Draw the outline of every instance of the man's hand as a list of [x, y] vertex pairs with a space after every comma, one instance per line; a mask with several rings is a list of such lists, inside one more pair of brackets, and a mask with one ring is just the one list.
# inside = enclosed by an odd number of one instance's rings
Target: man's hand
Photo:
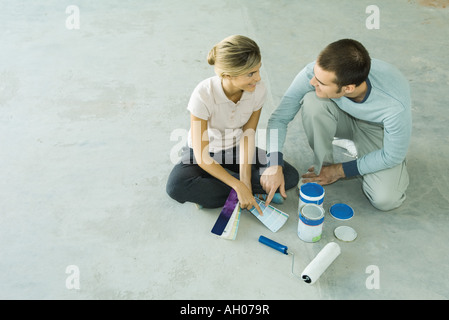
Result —
[[342, 178], [345, 178], [345, 176], [341, 162], [338, 164], [334, 164], [327, 166], [322, 167], [319, 175], [314, 174], [314, 168], [312, 167], [308, 169], [308, 173], [302, 175], [303, 181], [304, 183], [311, 182], [315, 182], [321, 185], [327, 185], [333, 183]]
[[262, 187], [268, 195], [265, 203], [267, 207], [273, 198], [278, 188], [282, 197], [285, 199], [287, 196], [285, 190], [285, 183], [282, 166], [271, 166], [266, 169], [260, 178], [260, 182]]

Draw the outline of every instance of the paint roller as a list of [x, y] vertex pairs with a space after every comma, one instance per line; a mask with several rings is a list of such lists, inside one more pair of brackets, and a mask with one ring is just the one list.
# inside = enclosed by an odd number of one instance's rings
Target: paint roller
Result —
[[294, 255], [292, 252], [288, 252], [288, 247], [263, 236], [260, 236], [258, 241], [286, 255], [292, 255], [292, 266], [291, 273], [296, 277], [310, 284], [314, 284], [324, 272], [332, 263], [339, 255], [341, 252], [339, 245], [335, 242], [331, 242], [326, 245], [308, 265], [301, 274], [301, 276], [294, 274]]
[[272, 240], [263, 236], [260, 236], [258, 241], [286, 255], [291, 255], [292, 257], [292, 264], [291, 273], [296, 277], [300, 278], [298, 275], [294, 274], [293, 269], [294, 271], [294, 253], [290, 252], [288, 252], [288, 247]]

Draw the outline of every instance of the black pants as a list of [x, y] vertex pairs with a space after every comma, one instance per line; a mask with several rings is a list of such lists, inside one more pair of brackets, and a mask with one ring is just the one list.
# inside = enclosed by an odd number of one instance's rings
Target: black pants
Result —
[[[231, 190], [230, 187], [218, 179], [212, 176], [197, 165], [191, 148], [184, 147], [182, 153], [182, 160], [173, 169], [167, 181], [166, 190], [169, 196], [180, 203], [191, 202], [201, 205], [205, 208], [217, 208], [223, 206]], [[238, 148], [233, 148], [217, 153], [210, 153], [211, 157], [219, 163], [235, 178], [239, 179], [239, 152]], [[266, 167], [267, 160], [265, 151], [256, 147], [255, 158], [251, 170], [251, 181], [253, 194], [266, 194], [260, 183], [260, 178]], [[285, 189], [287, 190], [297, 186], [299, 179], [299, 175], [296, 169], [284, 161], [283, 171], [285, 180]]]

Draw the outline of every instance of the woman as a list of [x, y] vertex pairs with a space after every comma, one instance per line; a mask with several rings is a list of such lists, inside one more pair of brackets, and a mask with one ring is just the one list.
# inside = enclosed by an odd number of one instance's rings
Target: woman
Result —
[[[253, 193], [267, 195], [260, 184], [260, 177], [266, 163], [266, 152], [255, 147], [255, 133], [266, 95], [266, 89], [260, 78], [261, 58], [259, 47], [254, 41], [244, 36], [235, 35], [226, 38], [212, 48], [208, 56], [208, 63], [214, 66], [216, 76], [204, 80], [194, 89], [187, 108], [191, 114], [191, 126], [188, 138], [188, 146], [183, 149], [181, 162], [174, 167], [168, 179], [167, 192], [172, 198], [182, 203], [189, 201], [206, 208], [215, 208], [223, 206], [232, 188], [236, 191], [241, 208], [250, 210], [253, 206], [262, 214]], [[296, 186], [299, 179], [298, 171], [284, 161], [284, 174], [286, 178], [286, 189]], [[273, 201], [281, 203], [283, 198], [277, 193]]]

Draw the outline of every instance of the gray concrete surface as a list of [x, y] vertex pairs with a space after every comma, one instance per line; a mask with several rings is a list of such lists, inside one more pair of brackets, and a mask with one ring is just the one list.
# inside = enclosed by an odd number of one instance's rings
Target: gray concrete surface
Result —
[[[2, 1], [0, 18], [0, 299], [388, 299], [449, 299], [449, 244], [448, 99], [449, 8], [446, 1], [299, 1], [197, 1], [83, 1]], [[278, 207], [291, 215], [281, 230], [273, 234], [248, 212], [243, 212], [236, 241], [221, 240], [210, 233], [220, 210], [198, 210], [191, 204], [178, 205], [165, 194], [165, 183], [189, 123], [186, 105], [191, 92], [198, 82], [214, 73], [205, 58], [208, 51], [218, 41], [231, 34], [242, 34], [252, 37], [260, 45], [263, 57], [262, 77], [270, 90], [259, 127], [266, 128], [266, 122], [296, 73], [328, 43], [341, 38], [354, 38], [365, 44], [372, 56], [394, 63], [410, 80], [413, 102], [413, 137], [408, 156], [411, 181], [406, 202], [399, 209], [386, 213], [375, 210], [363, 195], [358, 179], [341, 181], [326, 187], [325, 209], [335, 200], [353, 205], [356, 217], [345, 223], [335, 220], [327, 212], [321, 241], [311, 244], [303, 243], [296, 235], [298, 197], [295, 190], [289, 191], [287, 201]], [[295, 272], [299, 274], [327, 242], [338, 241], [343, 252], [314, 286], [307, 285], [290, 275], [291, 259], [258, 243], [259, 235], [264, 235], [289, 247], [296, 255]], [[302, 173], [310, 165], [312, 157], [298, 118], [290, 125], [285, 156]], [[333, 235], [334, 228], [346, 224], [356, 229], [359, 237], [352, 243], [339, 242]], [[380, 9], [380, 29], [368, 29], [366, 8], [374, 3]], [[79, 29], [66, 28], [66, 20], [74, 16], [65, 10], [71, 5], [79, 7]], [[378, 268], [379, 289], [367, 287], [373, 274], [370, 265]]]

